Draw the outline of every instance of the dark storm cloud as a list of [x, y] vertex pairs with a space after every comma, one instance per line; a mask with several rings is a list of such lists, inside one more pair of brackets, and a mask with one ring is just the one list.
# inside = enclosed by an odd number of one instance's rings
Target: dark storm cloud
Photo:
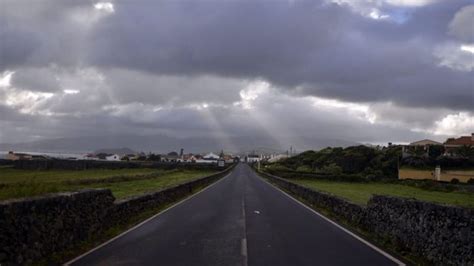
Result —
[[245, 86], [246, 82], [240, 80], [210, 76], [189, 77], [164, 75], [160, 76], [151, 74], [147, 72], [141, 72], [122, 69], [109, 69], [104, 72], [108, 86], [112, 88], [115, 98], [118, 103], [140, 102], [142, 103], [159, 105], [171, 104], [179, 106], [193, 103], [212, 102], [224, 104], [230, 104], [236, 101], [240, 100], [239, 94], [239, 90]]
[[326, 96], [349, 101], [394, 101], [401, 105], [435, 107], [445, 107], [464, 110], [473, 110], [473, 74], [438, 66], [438, 60], [432, 52], [443, 41], [447, 40], [448, 25], [458, 10], [471, 1], [443, 1], [412, 11], [406, 22], [401, 24], [388, 21], [379, 21], [363, 17], [335, 4], [324, 5], [317, 1], [232, 1], [216, 2], [212, 1], [194, 2], [183, 1], [173, 2], [124, 1], [115, 3], [116, 13], [103, 21], [96, 30], [92, 39], [89, 60], [96, 65], [140, 69], [145, 71], [178, 75], [213, 74], [224, 76], [251, 78], [260, 77], [285, 87], [304, 86], [303, 93]]
[[[468, 0], [441, 1], [418, 8], [404, 8], [407, 17], [403, 23], [375, 20], [353, 13], [349, 7], [318, 1], [172, 1], [115, 1], [114, 14], [104, 18], [85, 33], [83, 28], [91, 14], [84, 13], [86, 8], [92, 9], [93, 2], [81, 1], [2, 2], [4, 8], [1, 14], [0, 40], [2, 39], [0, 69], [58, 64], [62, 67], [86, 63], [101, 67], [122, 68], [162, 75], [186, 76], [193, 75], [214, 75], [236, 78], [263, 78], [283, 88], [300, 87], [298, 92], [312, 95], [330, 97], [348, 101], [394, 101], [398, 104], [410, 106], [443, 107], [460, 110], [473, 110], [473, 74], [438, 66], [439, 60], [432, 51], [446, 40], [469, 40], [469, 29], [466, 23], [469, 19]], [[55, 90], [51, 78], [44, 75], [45, 82], [36, 79], [40, 87], [49, 83], [53, 88], [39, 88], [36, 90]], [[383, 4], [381, 11], [391, 14], [395, 7]], [[18, 73], [26, 83], [26, 74]]]
[[[272, 72], [271, 65], [286, 64], [286, 68], [298, 67], [306, 57], [301, 51], [308, 52], [324, 45], [338, 33], [332, 33], [330, 28], [321, 26], [331, 22], [337, 22], [339, 16], [341, 23], [349, 23], [342, 17], [348, 15], [347, 11], [336, 7], [321, 7], [319, 2], [291, 5], [284, 1], [205, 1], [193, 3], [188, 1], [168, 2], [139, 1], [134, 3], [126, 2], [117, 3], [115, 15], [108, 18], [98, 27], [93, 38], [91, 60], [97, 64], [136, 68], [148, 71], [163, 73], [199, 74], [204, 73], [248, 77], [263, 76], [266, 70]], [[287, 72], [275, 67], [275, 75]], [[110, 47], [110, 43], [114, 43], [114, 47]]]
[[0, 72], [6, 69], [13, 69], [19, 67], [44, 67], [51, 64], [56, 64], [62, 67], [75, 66], [81, 63], [81, 58], [85, 52], [81, 46], [85, 35], [84, 27], [91, 18], [90, 11], [93, 1], [55, 0], [27, 1], [7, 0], [1, 0], [0, 5]]
[[[463, 65], [473, 55], [458, 49], [465, 42], [473, 41], [468, 21], [472, 13], [472, 1], [464, 0], [437, 1], [432, 4], [415, 8], [384, 4], [379, 6], [381, 14], [390, 14], [394, 19], [375, 20], [360, 14], [349, 5], [330, 4], [326, 1], [243, 0], [223, 1], [113, 1], [113, 11], [94, 9], [95, 1], [19, 0], [0, 0], [0, 81], [6, 70], [14, 72], [9, 86], [0, 84], [0, 142], [71, 136], [85, 136], [119, 134], [153, 134], [162, 133], [187, 136], [215, 134], [221, 136], [266, 136], [281, 140], [303, 136], [333, 137], [355, 141], [405, 141], [432, 135], [414, 130], [434, 131], [436, 122], [450, 116], [458, 125], [467, 120], [461, 132], [468, 132], [474, 123], [470, 111], [474, 110], [473, 67]], [[337, 99], [337, 103], [315, 103], [308, 95]], [[267, 82], [268, 88], [258, 92], [262, 82]]]
[[4, 24], [4, 22], [0, 22], [0, 70], [18, 66], [24, 64], [27, 60], [33, 53], [38, 43], [33, 37], [33, 39], [29, 36], [31, 33], [27, 31], [18, 31], [17, 29], [13, 29], [7, 25]]

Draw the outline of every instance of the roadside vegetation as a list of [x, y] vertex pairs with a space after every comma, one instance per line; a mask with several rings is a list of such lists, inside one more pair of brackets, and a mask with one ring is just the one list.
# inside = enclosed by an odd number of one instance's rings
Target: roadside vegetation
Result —
[[163, 189], [201, 177], [214, 173], [216, 171], [208, 170], [167, 170], [143, 168], [110, 170], [106, 169], [80, 170], [24, 170], [9, 168], [2, 168], [0, 171], [0, 200], [36, 196], [51, 193], [74, 191], [89, 188], [106, 188], [110, 189], [115, 197], [119, 199]]
[[464, 169], [474, 168], [473, 156], [464, 147], [461, 151], [466, 156], [444, 157], [442, 148], [433, 148], [427, 156], [416, 150], [412, 151], [412, 156], [402, 159], [402, 146], [380, 147], [355, 146], [346, 148], [328, 148], [318, 151], [307, 151], [295, 156], [273, 163], [264, 165], [262, 169], [266, 172], [285, 178], [307, 187], [336, 195], [355, 203], [363, 205], [367, 203], [371, 196], [375, 194], [412, 198], [430, 202], [474, 208], [474, 187], [471, 180], [466, 184], [453, 184], [437, 182], [432, 180], [398, 180], [398, 166], [420, 169], [429, 167], [433, 170], [435, 166], [440, 164], [445, 168], [455, 168], [460, 167]]
[[399, 159], [401, 155], [401, 147], [399, 146], [377, 149], [360, 145], [346, 148], [328, 148], [318, 151], [307, 151], [300, 154], [267, 166], [266, 169], [270, 172], [296, 172], [310, 174], [332, 176], [345, 177], [354, 179], [361, 178], [370, 179], [397, 178], [397, 172]]

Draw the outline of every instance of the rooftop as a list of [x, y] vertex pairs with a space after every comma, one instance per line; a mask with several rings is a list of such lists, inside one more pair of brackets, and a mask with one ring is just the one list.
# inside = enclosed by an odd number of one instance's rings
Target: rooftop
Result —
[[434, 145], [442, 145], [442, 143], [428, 139], [423, 139], [425, 140], [416, 141], [409, 144], [412, 146], [417, 146]]
[[474, 132], [472, 136], [462, 136], [459, 138], [451, 138], [447, 140], [444, 144], [447, 145], [468, 145], [466, 146], [474, 145]]

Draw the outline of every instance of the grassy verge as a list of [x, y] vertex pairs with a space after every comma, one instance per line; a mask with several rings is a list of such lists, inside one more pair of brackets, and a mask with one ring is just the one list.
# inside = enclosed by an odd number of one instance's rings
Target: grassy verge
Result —
[[[36, 171], [8, 169], [8, 171], [0, 175], [0, 200], [16, 198], [36, 196], [51, 193], [74, 191], [87, 188], [109, 188], [117, 199], [159, 190], [169, 187], [197, 178], [214, 173], [214, 171], [208, 170], [168, 170], [168, 171], [152, 169], [131, 169], [109, 170], [62, 171]], [[37, 177], [27, 177], [28, 173]], [[17, 177], [17, 182], [13, 182], [13, 177]]]
[[409, 198], [413, 198], [425, 201], [442, 204], [474, 208], [474, 193], [454, 191], [450, 192], [430, 191], [405, 185], [385, 183], [365, 183], [337, 182], [324, 180], [292, 179], [291, 181], [310, 188], [316, 190], [327, 192], [331, 194], [339, 196], [346, 199], [351, 202], [362, 205], [365, 205], [373, 194], [395, 196]]

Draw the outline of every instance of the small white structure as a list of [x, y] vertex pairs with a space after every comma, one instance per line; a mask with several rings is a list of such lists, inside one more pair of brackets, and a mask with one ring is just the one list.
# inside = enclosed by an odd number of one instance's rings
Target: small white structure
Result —
[[220, 156], [215, 154], [211, 152], [205, 155], [201, 158], [195, 160], [196, 163], [200, 163], [205, 164], [205, 163], [209, 164], [213, 163], [217, 163], [218, 159], [219, 161]]
[[112, 155], [106, 156], [106, 160], [109, 161], [120, 161], [120, 156], [116, 154], [114, 154]]
[[216, 162], [218, 163], [218, 167], [225, 167], [225, 160], [221, 159], [220, 159]]
[[437, 166], [436, 166], [434, 174], [435, 180], [440, 181], [441, 179], [441, 169], [439, 165]]
[[216, 160], [210, 160], [198, 159], [194, 162], [200, 164], [208, 164], [215, 163], [218, 161]]
[[206, 160], [217, 160], [221, 157], [220, 156], [215, 154], [211, 152], [212, 153], [209, 153], [203, 156], [203, 159]]
[[99, 160], [99, 158], [93, 154], [86, 154], [82, 155], [82, 156], [77, 159], [79, 160]]
[[246, 159], [247, 163], [252, 163], [259, 162], [261, 159], [259, 155], [253, 154], [249, 154], [251, 155], [247, 155]]

